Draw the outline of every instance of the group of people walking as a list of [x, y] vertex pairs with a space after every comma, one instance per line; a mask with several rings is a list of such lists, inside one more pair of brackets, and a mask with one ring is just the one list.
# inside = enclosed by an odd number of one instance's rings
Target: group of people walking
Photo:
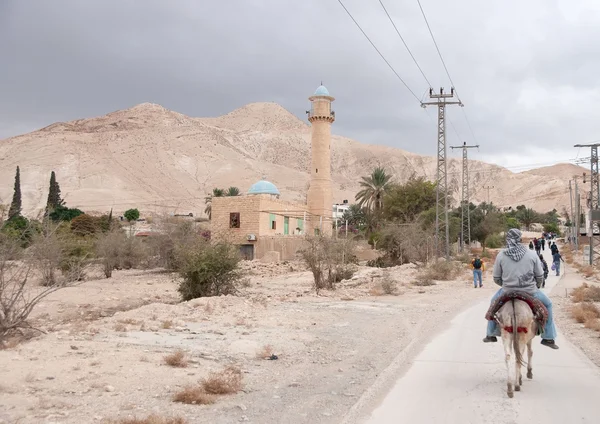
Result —
[[534, 238], [529, 244], [529, 249], [534, 250], [540, 259], [544, 268], [544, 281], [541, 287], [545, 287], [545, 281], [547, 278], [549, 272], [547, 263], [542, 255], [541, 251], [545, 251], [546, 243], [547, 243], [551, 252], [552, 260], [552, 264], [551, 269], [556, 272], [556, 276], [560, 276], [560, 270], [561, 262], [564, 262], [555, 241], [550, 241], [554, 239], [554, 235], [544, 233], [541, 238]]

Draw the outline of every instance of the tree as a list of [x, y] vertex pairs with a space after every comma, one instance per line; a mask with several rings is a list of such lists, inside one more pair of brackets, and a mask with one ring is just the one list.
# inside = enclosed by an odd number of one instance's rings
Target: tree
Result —
[[46, 211], [46, 215], [48, 215], [54, 211], [57, 208], [64, 205], [64, 202], [61, 198], [60, 193], [61, 193], [59, 184], [56, 179], [55, 171], [52, 171], [51, 174], [49, 188], [49, 192], [47, 202]]
[[214, 188], [211, 195], [206, 196], [205, 199], [205, 206], [206, 204], [205, 211], [204, 211], [210, 220], [212, 216], [212, 198], [215, 197], [221, 197], [225, 196], [225, 190], [218, 188]]
[[235, 187], [232, 186], [231, 188], [230, 186], [225, 194], [225, 196], [232, 196], [232, 197], [241, 195], [240, 194], [240, 192], [239, 188]]
[[10, 219], [21, 215], [22, 205], [21, 193], [20, 182], [20, 170], [18, 166], [17, 166], [16, 170], [14, 186], [14, 192], [8, 215], [9, 220]]
[[391, 183], [390, 182], [392, 176], [386, 173], [385, 169], [382, 167], [378, 167], [367, 177], [362, 177], [362, 181], [360, 181], [361, 190], [356, 194], [355, 198], [360, 207], [365, 207], [371, 210], [380, 211], [383, 207], [384, 196], [390, 187]]
[[64, 206], [64, 202], [61, 201], [63, 204], [57, 206], [50, 209], [49, 218], [53, 221], [57, 222], [58, 221], [70, 221], [79, 216], [85, 213], [79, 209], [75, 208], [69, 208]]
[[417, 178], [411, 177], [405, 184], [391, 184], [385, 193], [383, 209], [385, 219], [405, 223], [414, 221], [420, 214], [435, 206], [436, 200], [436, 193], [435, 184], [424, 180], [422, 177]]
[[535, 222], [536, 217], [536, 213], [533, 209], [529, 208], [525, 208], [521, 209], [520, 210], [518, 206], [518, 211], [516, 215], [516, 218], [525, 226], [526, 230], [529, 230], [530, 226]]
[[[478, 241], [482, 244], [483, 250], [485, 250], [486, 244], [486, 240], [490, 235], [499, 233], [503, 230], [506, 224], [503, 214], [498, 211], [488, 211], [484, 215], [484, 212], [479, 206], [473, 215], [477, 224], [473, 226], [471, 233], [472, 238]], [[472, 224], [474, 221], [472, 218]]]
[[125, 210], [124, 216], [127, 221], [131, 223], [131, 222], [136, 221], [139, 219], [140, 215], [139, 211], [136, 207], [135, 209], [130, 209], [126, 211]]

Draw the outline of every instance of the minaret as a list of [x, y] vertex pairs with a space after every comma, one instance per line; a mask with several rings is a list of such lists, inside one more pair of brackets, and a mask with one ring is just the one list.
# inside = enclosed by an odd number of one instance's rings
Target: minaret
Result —
[[307, 111], [308, 119], [312, 126], [311, 141], [311, 171], [310, 185], [307, 196], [307, 203], [309, 215], [307, 235], [313, 235], [318, 234], [331, 235], [333, 231], [332, 226], [332, 211], [333, 201], [331, 171], [331, 125], [335, 119], [335, 114], [331, 109], [331, 102], [335, 100], [322, 84], [309, 99], [311, 103], [311, 110]]

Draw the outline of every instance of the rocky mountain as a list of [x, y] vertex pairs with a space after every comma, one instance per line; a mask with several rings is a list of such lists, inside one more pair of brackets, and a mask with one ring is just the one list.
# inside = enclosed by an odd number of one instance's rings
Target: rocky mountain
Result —
[[[215, 187], [237, 186], [244, 192], [256, 181], [265, 177], [277, 185], [284, 199], [304, 201], [309, 178], [310, 152], [310, 126], [277, 104], [273, 103], [252, 103], [218, 118], [192, 118], [154, 104], [144, 103], [129, 109], [113, 112], [101, 117], [56, 123], [37, 131], [0, 141], [0, 203], [10, 203], [15, 167], [20, 165], [24, 212], [33, 216], [45, 207], [50, 171], [55, 170], [67, 205], [93, 212], [104, 212], [113, 207], [117, 213], [134, 206], [147, 213], [187, 213], [202, 214], [205, 196]], [[500, 206], [528, 205], [540, 211], [562, 208], [568, 204], [568, 179], [586, 170], [573, 165], [565, 164], [519, 173], [514, 173], [497, 165], [476, 161], [470, 161], [472, 198], [476, 202], [488, 200], [486, 186], [493, 186], [489, 193], [491, 201]], [[358, 187], [359, 176], [368, 174], [377, 165], [385, 166], [400, 182], [414, 175], [435, 179], [435, 158], [418, 155], [390, 147], [367, 145], [339, 136], [332, 136], [332, 169], [335, 201], [341, 203], [345, 198], [352, 202]], [[449, 159], [449, 184], [457, 198], [460, 188], [461, 160]]]

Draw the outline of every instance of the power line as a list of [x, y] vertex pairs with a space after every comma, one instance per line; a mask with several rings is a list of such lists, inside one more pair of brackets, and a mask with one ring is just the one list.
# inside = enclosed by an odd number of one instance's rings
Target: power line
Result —
[[[420, 0], [417, 0], [417, 2], [433, 42], [441, 61], [445, 71], [451, 83], [455, 90], [458, 100], [461, 101], [460, 96], [448, 69], [440, 50], [429, 23], [423, 8], [421, 4]], [[477, 142], [477, 139], [475, 135], [465, 110], [463, 108], [463, 113], [473, 139]]]
[[345, 6], [341, 0], [338, 0], [338, 2], [346, 12], [348, 15], [359, 29], [364, 36], [388, 66], [396, 76], [402, 83], [417, 101], [420, 103], [420, 99], [418, 97], [411, 89], [407, 84], [400, 76], [385, 57], [375, 45], [355, 19], [349, 11]]
[[421, 74], [428, 84], [430, 88], [433, 86], [428, 79], [424, 73], [410, 49], [402, 36], [396, 25], [391, 17], [382, 1], [383, 0], [378, 0], [380, 4], [391, 23], [395, 30], [405, 47], [415, 64], [421, 73]]

